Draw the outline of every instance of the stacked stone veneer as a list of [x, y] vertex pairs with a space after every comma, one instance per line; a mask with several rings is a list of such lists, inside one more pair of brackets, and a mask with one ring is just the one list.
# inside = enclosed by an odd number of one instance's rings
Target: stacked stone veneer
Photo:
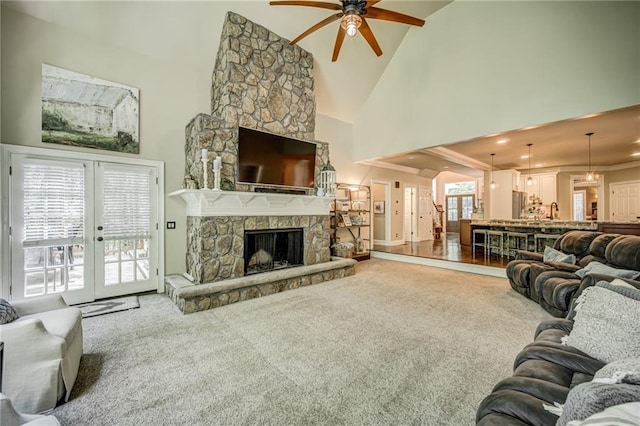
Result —
[[[222, 155], [222, 178], [235, 185], [237, 171], [238, 126], [245, 127], [316, 143], [317, 148], [315, 177], [317, 181], [321, 167], [329, 161], [328, 144], [315, 140], [315, 104], [313, 70], [313, 56], [296, 45], [290, 46], [288, 41], [239, 15], [228, 11], [224, 23], [212, 78], [211, 97], [211, 115], [199, 114], [186, 126], [185, 172], [197, 181], [199, 186], [203, 187], [202, 176], [201, 147]], [[254, 189], [247, 185], [236, 186], [236, 190], [248, 191]], [[208, 188], [213, 187], [213, 173], [209, 173]]]
[[257, 230], [297, 228], [303, 228], [304, 236], [304, 265], [310, 265], [330, 261], [329, 241], [327, 231], [329, 227], [329, 216], [258, 216], [242, 217], [234, 216], [232, 217], [187, 217], [188, 248], [187, 255], [187, 269], [197, 283], [213, 282], [244, 276], [244, 230]]
[[[327, 143], [315, 141], [315, 103], [312, 55], [297, 46], [290, 46], [288, 41], [239, 15], [228, 11], [224, 23], [212, 78], [211, 95], [211, 115], [199, 114], [186, 126], [185, 173], [193, 178], [199, 187], [203, 187], [201, 148], [207, 148], [213, 157], [220, 154], [222, 161], [222, 189], [234, 189], [238, 191], [255, 191], [254, 185], [236, 183], [238, 160], [238, 127], [245, 127], [315, 143], [317, 147], [315, 177], [317, 183], [322, 165], [329, 161], [329, 148]], [[187, 272], [193, 276], [196, 284], [215, 282], [244, 276], [244, 230], [304, 228], [304, 266], [330, 261], [329, 236], [329, 216], [298, 216], [256, 217], [248, 211], [246, 217], [209, 216], [205, 217], [190, 216], [187, 220]], [[213, 188], [214, 173], [209, 169], [207, 187]], [[310, 196], [314, 191], [310, 188], [306, 193]]]

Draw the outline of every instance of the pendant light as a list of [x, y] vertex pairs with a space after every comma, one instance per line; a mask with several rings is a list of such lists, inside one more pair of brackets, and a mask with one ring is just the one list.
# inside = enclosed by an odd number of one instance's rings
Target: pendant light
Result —
[[496, 188], [496, 184], [493, 178], [494, 164], [494, 159], [495, 153], [492, 153], [491, 156], [491, 176], [490, 189], [494, 189]]
[[527, 144], [528, 148], [528, 157], [529, 163], [528, 172], [528, 176], [526, 181], [526, 185], [528, 186], [532, 186], [533, 184], [533, 180], [531, 176], [531, 149], [532, 143], [528, 143], [530, 144]]
[[595, 177], [591, 167], [591, 136], [595, 133], [591, 132], [590, 132], [585, 134], [588, 138], [589, 142], [588, 149], [588, 171], [586, 177], [586, 181], [589, 182], [593, 182], [595, 179]]

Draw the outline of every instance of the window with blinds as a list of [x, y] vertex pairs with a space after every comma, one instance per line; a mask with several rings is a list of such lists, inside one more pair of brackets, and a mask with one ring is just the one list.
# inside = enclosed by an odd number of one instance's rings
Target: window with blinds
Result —
[[103, 224], [105, 240], [122, 239], [140, 239], [149, 238], [151, 234], [151, 176], [148, 168], [142, 169], [136, 169], [131, 167], [123, 168], [116, 165], [103, 164], [103, 186], [104, 208]]
[[85, 197], [85, 174], [83, 165], [70, 163], [61, 164], [57, 162], [33, 159], [25, 159], [24, 166], [23, 194], [24, 200], [23, 210], [24, 216], [24, 247], [58, 244], [70, 244], [82, 242], [84, 238]]

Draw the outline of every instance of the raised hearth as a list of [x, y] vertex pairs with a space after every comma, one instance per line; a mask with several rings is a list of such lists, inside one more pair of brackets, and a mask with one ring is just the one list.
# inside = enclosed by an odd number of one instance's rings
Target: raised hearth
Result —
[[354, 275], [356, 261], [352, 259], [332, 258], [330, 262], [251, 275], [250, 276], [218, 282], [196, 285], [179, 275], [170, 275], [165, 278], [165, 292], [184, 314], [188, 314], [211, 309], [233, 303], [298, 288], [348, 276]]

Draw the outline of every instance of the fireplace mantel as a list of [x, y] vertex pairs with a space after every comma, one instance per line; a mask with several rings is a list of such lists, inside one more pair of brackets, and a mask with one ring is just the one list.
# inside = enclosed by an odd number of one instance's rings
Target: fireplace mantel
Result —
[[271, 193], [265, 193], [211, 190], [182, 189], [170, 193], [169, 196], [175, 197], [179, 196], [186, 202], [186, 216], [202, 217], [213, 216], [294, 216], [317, 215], [329, 215], [329, 204], [335, 198], [314, 196]]

